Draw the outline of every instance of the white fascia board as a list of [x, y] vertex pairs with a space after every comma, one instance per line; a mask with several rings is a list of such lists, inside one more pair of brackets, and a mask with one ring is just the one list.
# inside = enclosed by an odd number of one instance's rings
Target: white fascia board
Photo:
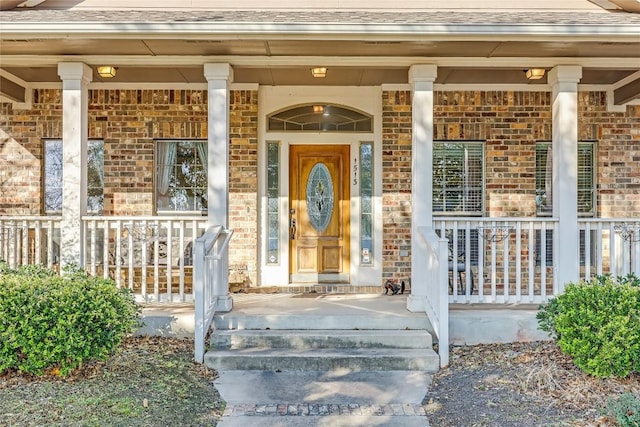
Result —
[[559, 65], [579, 65], [583, 67], [604, 69], [613, 68], [621, 68], [638, 69], [638, 57], [608, 58], [595, 57], [591, 58], [575, 57], [496, 57], [492, 58], [446, 57], [351, 57], [307, 56], [283, 56], [279, 57], [257, 56], [191, 56], [111, 55], [3, 55], [2, 60], [3, 67], [30, 66], [56, 66], [61, 62], [82, 62], [88, 65], [99, 65], [107, 63], [117, 66], [143, 67], [148, 66], [199, 66], [208, 63], [228, 63], [234, 66], [259, 68], [264, 67], [294, 67], [313, 66], [319, 63], [331, 67], [393, 67], [402, 68], [417, 64], [434, 64], [440, 67], [452, 67], [489, 68], [493, 67], [514, 68], [535, 66], [549, 68]]
[[638, 71], [620, 80], [612, 85], [612, 89], [617, 89], [627, 84], [640, 78], [640, 71]]
[[382, 36], [392, 36], [394, 40], [411, 40], [422, 39], [426, 36], [444, 36], [480, 39], [494, 39], [508, 37], [543, 37], [577, 39], [588, 37], [640, 36], [640, 26], [631, 24], [561, 24], [435, 24], [411, 23], [406, 24], [388, 23], [336, 23], [318, 22], [314, 23], [186, 22], [3, 22], [2, 38], [8, 39], [27, 34], [44, 38], [90, 36], [94, 38], [128, 38], [132, 36], [139, 38], [186, 38], [190, 36], [199, 38], [234, 39], [261, 38], [268, 36], [273, 39], [280, 38], [285, 39], [300, 35], [313, 39], [333, 39], [337, 36], [344, 37], [352, 36], [360, 38], [378, 38]]

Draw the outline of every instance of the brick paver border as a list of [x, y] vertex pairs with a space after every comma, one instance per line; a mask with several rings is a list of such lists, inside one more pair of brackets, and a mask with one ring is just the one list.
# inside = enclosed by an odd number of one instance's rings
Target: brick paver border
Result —
[[267, 404], [237, 404], [227, 405], [222, 417], [245, 416], [341, 416], [349, 416], [353, 415], [358, 416], [364, 415], [375, 416], [426, 416], [426, 412], [424, 406], [420, 404], [401, 404], [371, 405], [335, 403], [327, 404], [305, 403], [271, 403]]

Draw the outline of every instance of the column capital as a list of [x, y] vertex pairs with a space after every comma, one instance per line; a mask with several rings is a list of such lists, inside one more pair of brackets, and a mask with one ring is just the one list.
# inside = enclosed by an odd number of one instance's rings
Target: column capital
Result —
[[205, 63], [204, 66], [204, 75], [207, 81], [218, 80], [224, 80], [229, 82], [229, 83], [233, 82], [234, 75], [233, 70], [230, 64], [226, 63]]
[[58, 64], [58, 74], [60, 78], [64, 81], [68, 81], [79, 80], [83, 83], [87, 84], [91, 82], [93, 78], [93, 70], [86, 64], [79, 62], [63, 62]]
[[409, 83], [413, 85], [414, 84], [420, 82], [434, 82], [437, 76], [437, 65], [433, 64], [415, 64], [410, 67], [409, 72]]
[[553, 86], [559, 83], [577, 83], [581, 80], [582, 76], [582, 67], [575, 65], [559, 65], [550, 70], [548, 74], [548, 83]]

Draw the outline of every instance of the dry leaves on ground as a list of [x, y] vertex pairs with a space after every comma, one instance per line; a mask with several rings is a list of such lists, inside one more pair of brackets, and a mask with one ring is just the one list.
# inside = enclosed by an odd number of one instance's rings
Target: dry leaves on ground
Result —
[[598, 379], [585, 374], [575, 367], [569, 357], [561, 353], [555, 342], [536, 342], [452, 347], [449, 367], [439, 372], [425, 400], [429, 412], [431, 427], [446, 426], [550, 426], [613, 426], [613, 421], [602, 415], [602, 410], [609, 396], [616, 396], [626, 392], [640, 393], [640, 375], [633, 375], [625, 379]]
[[107, 361], [86, 364], [64, 378], [55, 375], [54, 369], [42, 377], [35, 377], [14, 372], [8, 372], [0, 376], [0, 425], [40, 426], [101, 425], [153, 426], [164, 425], [175, 425], [178, 419], [181, 426], [215, 425], [225, 406], [213, 384], [215, 372], [193, 362], [193, 341], [155, 337], [149, 338], [128, 338], [112, 357]]

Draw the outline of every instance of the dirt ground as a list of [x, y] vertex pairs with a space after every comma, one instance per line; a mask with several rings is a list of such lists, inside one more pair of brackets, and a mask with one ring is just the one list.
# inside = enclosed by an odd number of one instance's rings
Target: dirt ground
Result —
[[452, 347], [449, 367], [438, 372], [424, 401], [431, 427], [466, 427], [485, 426], [508, 427], [551, 426], [616, 426], [615, 421], [603, 412], [608, 398], [626, 392], [640, 393], [640, 375], [634, 375], [626, 379], [597, 379], [584, 374], [574, 366], [569, 358], [561, 353], [553, 342], [509, 344]]
[[0, 376], [0, 426], [38, 427], [43, 426], [142, 426], [146, 427], [167, 426], [215, 426], [225, 406], [213, 384], [216, 372], [193, 362], [193, 341], [162, 338], [131, 338], [124, 341], [122, 346], [108, 361], [88, 363], [65, 378], [58, 377], [55, 372], [50, 372], [40, 378], [9, 371]]

